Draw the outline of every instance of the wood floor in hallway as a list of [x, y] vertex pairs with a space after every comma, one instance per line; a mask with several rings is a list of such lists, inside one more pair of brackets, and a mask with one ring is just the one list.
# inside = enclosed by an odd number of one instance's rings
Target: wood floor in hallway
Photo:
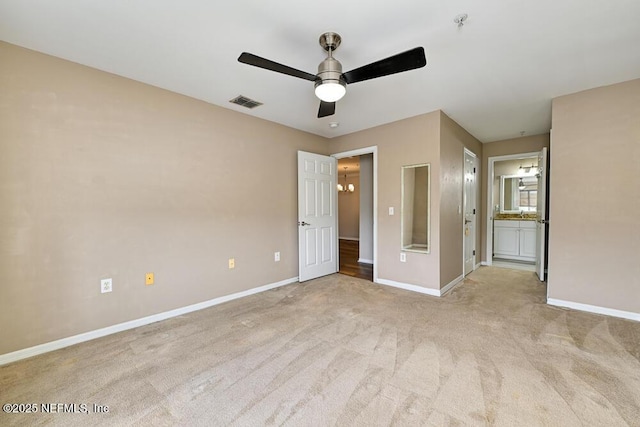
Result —
[[360, 263], [358, 262], [359, 256], [359, 242], [351, 240], [339, 239], [339, 255], [340, 259], [339, 266], [339, 272], [346, 275], [363, 279], [373, 281], [373, 264]]

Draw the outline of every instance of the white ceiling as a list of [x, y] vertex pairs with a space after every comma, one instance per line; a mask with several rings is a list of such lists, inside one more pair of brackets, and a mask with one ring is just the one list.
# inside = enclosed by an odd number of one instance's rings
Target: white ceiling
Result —
[[[551, 99], [560, 95], [640, 77], [640, 0], [411, 0], [325, 1], [276, 0], [272, 1], [156, 0], [0, 0], [0, 39], [12, 43], [183, 94], [217, 105], [330, 138], [440, 109], [483, 142], [548, 132], [551, 124]], [[347, 71], [420, 45], [426, 49], [426, 68], [349, 85], [346, 96], [338, 102], [336, 115], [317, 120], [318, 101], [313, 94], [313, 83], [236, 62], [243, 50], [313, 74], [325, 55], [317, 40], [326, 30], [341, 34], [342, 44], [335, 54]], [[265, 103], [252, 111], [230, 104], [228, 100], [240, 94]], [[461, 29], [452, 21], [459, 12], [470, 15]], [[333, 120], [341, 124], [334, 130], [328, 126]]]

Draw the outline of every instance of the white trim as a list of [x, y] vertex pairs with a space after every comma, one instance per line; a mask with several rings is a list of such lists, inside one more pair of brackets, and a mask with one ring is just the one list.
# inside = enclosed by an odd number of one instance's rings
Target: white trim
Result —
[[0, 366], [20, 360], [98, 338], [146, 325], [210, 307], [233, 300], [248, 296], [293, 283], [298, 282], [298, 277], [295, 277], [224, 296], [172, 310], [129, 321], [103, 328], [49, 342], [31, 347], [0, 355]]
[[485, 265], [481, 262], [477, 263], [474, 267], [474, 271], [478, 269], [478, 267], [479, 269], [481, 265]]
[[378, 278], [377, 266], [378, 252], [377, 237], [378, 211], [377, 206], [378, 194], [377, 196], [378, 188], [378, 163], [377, 146], [369, 146], [369, 147], [331, 154], [331, 156], [337, 159], [352, 157], [369, 154], [372, 154], [373, 158], [373, 259], [373, 281], [376, 282]]
[[551, 298], [547, 298], [547, 304], [555, 306], [604, 315], [638, 321], [640, 322], [640, 313], [636, 313], [603, 307], [580, 303], [562, 300]]
[[487, 174], [487, 199], [486, 232], [486, 238], [485, 257], [486, 255], [485, 265], [490, 266], [492, 265], [493, 252], [493, 226], [492, 222], [494, 213], [493, 187], [494, 175], [494, 163], [497, 161], [512, 160], [529, 157], [537, 157], [540, 152], [531, 152], [527, 153], [522, 153], [507, 155], [503, 155], [488, 157]]
[[491, 262], [483, 261], [481, 263], [482, 266], [491, 266], [492, 264]]
[[442, 288], [440, 290], [440, 296], [443, 296], [450, 291], [460, 283], [463, 281], [464, 277], [465, 276], [461, 275], [460, 276], [456, 278], [448, 284]]
[[379, 278], [374, 282], [376, 283], [406, 290], [437, 297], [441, 296], [440, 290], [428, 288], [425, 288], [420, 286], [398, 282], [386, 279]]
[[359, 238], [347, 237], [345, 237], [339, 236], [339, 240], [357, 241], [359, 241]]
[[374, 282], [376, 283], [389, 286], [432, 296], [439, 297], [443, 296], [463, 281], [464, 277], [461, 275], [442, 288], [440, 289], [425, 288], [425, 287], [384, 279], [380, 278]]
[[360, 258], [359, 258], [357, 262], [359, 263], [372, 264], [373, 264], [373, 260], [366, 259]]

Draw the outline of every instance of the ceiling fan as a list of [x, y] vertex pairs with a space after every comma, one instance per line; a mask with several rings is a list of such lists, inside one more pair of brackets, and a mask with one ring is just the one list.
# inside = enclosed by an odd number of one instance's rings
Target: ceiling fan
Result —
[[321, 100], [317, 118], [332, 116], [335, 112], [335, 103], [346, 94], [346, 85], [384, 76], [420, 68], [426, 66], [426, 59], [423, 47], [418, 47], [349, 71], [342, 74], [342, 64], [332, 56], [334, 51], [338, 48], [341, 42], [341, 38], [338, 34], [331, 32], [320, 35], [319, 42], [323, 49], [328, 52], [328, 56], [318, 65], [318, 73], [315, 75], [245, 52], [238, 57], [239, 62], [273, 71], [315, 82], [315, 94]]

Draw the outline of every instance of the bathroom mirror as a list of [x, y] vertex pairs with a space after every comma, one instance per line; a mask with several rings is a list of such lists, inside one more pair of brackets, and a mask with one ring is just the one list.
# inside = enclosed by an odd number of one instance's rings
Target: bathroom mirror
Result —
[[401, 249], [404, 251], [424, 253], [429, 253], [430, 231], [430, 164], [417, 164], [419, 165], [402, 166], [401, 219]]
[[537, 187], [538, 181], [536, 176], [505, 175], [500, 178], [500, 213], [507, 213], [535, 212], [537, 203]]

